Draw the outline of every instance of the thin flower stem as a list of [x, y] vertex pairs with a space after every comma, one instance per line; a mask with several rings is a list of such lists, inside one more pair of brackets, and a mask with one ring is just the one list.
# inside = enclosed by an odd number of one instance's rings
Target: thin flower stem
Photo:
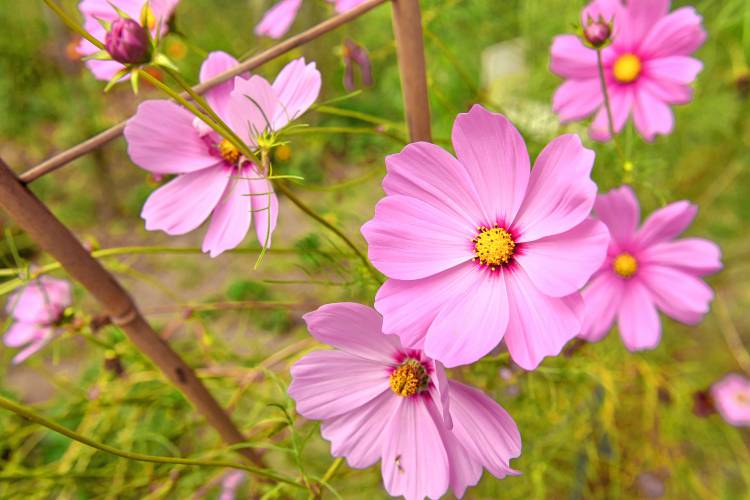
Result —
[[86, 437], [36, 413], [32, 409], [0, 396], [0, 407], [23, 417], [80, 443], [107, 453], [132, 460], [145, 462], [194, 466], [225, 467], [243, 470], [253, 474], [304, 489], [306, 487], [290, 478], [278, 474], [272, 471], [251, 466], [227, 461], [196, 460], [177, 457], [169, 457], [149, 455], [120, 450]]
[[624, 166], [627, 160], [624, 153], [619, 143], [615, 130], [613, 117], [604, 71], [601, 48], [596, 48], [597, 60], [598, 73], [606, 112], [609, 133], [615, 145], [615, 147], [622, 163]]
[[344, 459], [339, 457], [334, 460], [331, 465], [323, 476], [321, 481], [325, 483], [331, 480], [340, 467], [344, 463]]
[[731, 319], [730, 313], [722, 295], [717, 292], [715, 302], [715, 308], [721, 332], [725, 339], [730, 351], [740, 367], [746, 374], [750, 375], [750, 354], [744, 346], [741, 338], [734, 324]]
[[295, 195], [289, 189], [284, 183], [276, 183], [277, 190], [281, 192], [302, 211], [328, 229], [341, 239], [358, 257], [362, 262], [374, 280], [382, 285], [383, 281], [377, 270], [371, 264], [368, 259], [352, 241], [341, 231], [318, 214]]
[[106, 50], [104, 44], [91, 35], [84, 29], [73, 19], [53, 0], [44, 0], [45, 4], [56, 13], [67, 26], [101, 50]]

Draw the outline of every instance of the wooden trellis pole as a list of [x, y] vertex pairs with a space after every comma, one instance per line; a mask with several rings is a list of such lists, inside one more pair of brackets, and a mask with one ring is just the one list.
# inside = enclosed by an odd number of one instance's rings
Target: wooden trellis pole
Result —
[[[114, 324], [120, 327], [141, 352], [147, 356], [186, 397], [217, 431], [225, 442], [232, 444], [243, 442], [245, 438], [226, 412], [209, 392], [191, 368], [157, 333], [145, 319], [130, 296], [113, 275], [88, 253], [76, 238], [25, 185], [104, 145], [122, 134], [126, 122], [123, 122], [53, 157], [18, 176], [0, 158], [0, 207], [45, 251], [58, 261], [71, 277], [79, 282], [101, 303]], [[430, 140], [430, 120], [419, 0], [391, 0], [393, 5], [393, 22], [403, 89], [406, 119], [412, 140]], [[243, 62], [238, 66], [194, 88], [199, 94], [247, 70], [253, 69], [358, 17], [388, 0], [367, 0], [355, 8], [288, 39]], [[260, 454], [248, 447], [236, 450], [258, 466], [264, 466]]]

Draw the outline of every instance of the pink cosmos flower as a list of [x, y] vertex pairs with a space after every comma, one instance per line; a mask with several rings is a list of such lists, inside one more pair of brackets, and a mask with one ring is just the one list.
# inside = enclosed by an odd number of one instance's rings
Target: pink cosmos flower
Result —
[[304, 317], [312, 336], [335, 349], [312, 352], [293, 365], [289, 394], [296, 401], [298, 413], [309, 419], [324, 420], [321, 429], [323, 437], [332, 443], [332, 455], [345, 458], [352, 468], [366, 468], [380, 460], [385, 489], [393, 496], [403, 495], [407, 500], [441, 497], [449, 487], [458, 498], [480, 479], [483, 467], [498, 478], [519, 474], [508, 466], [510, 459], [520, 456], [521, 440], [516, 424], [505, 410], [479, 390], [447, 379], [442, 365], [418, 350], [403, 348], [397, 337], [382, 334], [382, 319], [376, 311], [364, 305], [352, 303], [327, 304]]
[[[278, 202], [271, 183], [264, 177], [267, 173], [242, 155], [235, 147], [186, 110], [171, 101], [153, 100], [143, 102], [126, 126], [124, 134], [128, 144], [128, 152], [133, 162], [156, 175], [177, 174], [176, 178], [152, 193], [141, 211], [148, 230], [161, 230], [171, 235], [185, 234], [199, 227], [207, 218], [211, 219], [201, 248], [213, 257], [240, 244], [254, 221], [258, 242], [269, 248], [278, 215]], [[303, 57], [293, 61], [283, 68], [272, 85], [260, 76], [240, 77], [215, 87], [206, 94], [206, 99], [215, 112], [252, 148], [256, 148], [260, 137], [278, 131], [307, 110], [317, 97], [321, 86], [321, 79], [314, 63], [306, 64]], [[235, 59], [223, 52], [212, 52], [203, 63], [199, 80], [204, 81], [238, 64]]]
[[711, 388], [711, 396], [717, 409], [724, 419], [730, 424], [734, 426], [750, 426], [750, 380], [738, 374], [729, 374], [720, 381], [715, 383]]
[[[168, 30], [168, 23], [180, 0], [84, 0], [79, 3], [79, 9], [84, 19], [84, 29], [95, 38], [104, 44], [106, 36], [105, 28], [97, 20], [111, 22], [117, 20], [120, 16], [114, 7], [116, 7], [133, 19], [140, 22], [142, 10], [149, 8], [147, 19], [149, 31], [155, 36], [157, 27], [161, 27], [161, 35], [165, 35]], [[119, 62], [112, 60], [90, 60], [85, 63], [97, 79], [107, 81], [113, 78], [124, 66]], [[100, 50], [88, 41], [82, 38], [77, 48], [80, 55], [87, 56], [95, 53]]]
[[608, 226], [611, 236], [606, 259], [583, 293], [585, 308], [585, 317], [581, 337], [596, 342], [605, 336], [616, 318], [624, 345], [631, 351], [655, 348], [659, 344], [661, 330], [658, 309], [679, 322], [697, 325], [708, 311], [714, 293], [700, 278], [721, 269], [721, 250], [713, 242], [698, 238], [674, 239], [688, 227], [697, 213], [697, 206], [685, 201], [678, 201], [656, 211], [638, 228], [640, 213], [638, 201], [630, 187], [623, 186], [598, 197], [594, 209], [597, 217]]
[[605, 225], [588, 217], [598, 189], [589, 176], [595, 157], [574, 134], [557, 137], [540, 154], [532, 171], [523, 138], [506, 118], [476, 105], [467, 113], [458, 115], [453, 127], [452, 140], [457, 158], [434, 144], [420, 142], [408, 145], [402, 152], [386, 158], [387, 174], [382, 184], [387, 196], [377, 204], [374, 218], [361, 228], [368, 245], [371, 263], [390, 278], [377, 293], [375, 307], [384, 317], [384, 333], [398, 334], [405, 346], [424, 350], [427, 355], [451, 367], [476, 361], [504, 340], [513, 360], [524, 369], [534, 369], [545, 356], [558, 354], [565, 343], [579, 333], [583, 311], [579, 290], [605, 259], [608, 236]]
[[6, 312], [14, 321], [5, 334], [3, 340], [6, 346], [13, 348], [25, 347], [12, 359], [13, 364], [21, 363], [52, 340], [55, 334], [55, 325], [62, 317], [64, 311], [71, 303], [71, 288], [69, 282], [48, 276], [42, 276], [26, 284], [23, 288], [11, 295], [6, 305]]
[[[294, 21], [302, 4], [302, 0], [281, 0], [266, 12], [261, 20], [255, 27], [255, 34], [259, 36], [265, 36], [276, 39], [280, 38], [287, 33]], [[352, 9], [365, 1], [363, 0], [327, 0], [331, 3], [335, 3], [335, 9], [338, 13], [342, 13]]]
[[[689, 56], [703, 44], [706, 35], [701, 25], [701, 18], [692, 7], [683, 7], [669, 13], [670, 0], [629, 0], [624, 4], [618, 0], [594, 0], [582, 13], [584, 26], [589, 19], [602, 18], [613, 21], [613, 43], [602, 51], [605, 79], [612, 110], [615, 132], [620, 132], [631, 113], [636, 127], [644, 138], [650, 141], [658, 134], [667, 134], [672, 131], [674, 119], [669, 105], [689, 103], [692, 96], [690, 85], [702, 68], [702, 62]], [[551, 70], [567, 80], [557, 90], [553, 99], [553, 108], [559, 115], [562, 122], [576, 121], [596, 113], [590, 128], [590, 135], [597, 140], [608, 140], [610, 136], [598, 73], [596, 51], [586, 47], [576, 35], [563, 35], [555, 37], [551, 50]]]

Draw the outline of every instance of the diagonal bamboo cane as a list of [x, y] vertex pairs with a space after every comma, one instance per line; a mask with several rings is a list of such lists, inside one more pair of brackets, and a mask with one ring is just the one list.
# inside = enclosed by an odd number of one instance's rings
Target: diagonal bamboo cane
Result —
[[[72, 277], [78, 281], [100, 302], [115, 324], [121, 328], [140, 351], [144, 353], [185, 396], [217, 431], [225, 442], [235, 445], [246, 440], [229, 416], [209, 392], [194, 372], [170, 346], [164, 341], [142, 316], [133, 300], [112, 275], [94, 258], [89, 254], [75, 237], [49, 210], [38, 198], [22, 184], [10, 168], [0, 158], [0, 207], [44, 250], [56, 259], [68, 273]], [[263, 462], [259, 453], [249, 448], [239, 448], [238, 452], [257, 465], [263, 468]]]

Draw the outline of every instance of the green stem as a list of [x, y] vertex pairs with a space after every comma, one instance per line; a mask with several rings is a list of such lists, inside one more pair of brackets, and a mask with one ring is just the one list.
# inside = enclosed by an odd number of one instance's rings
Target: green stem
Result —
[[101, 50], [106, 50], [104, 44], [86, 31], [58, 5], [53, 0], [44, 0], [45, 4], [56, 13], [67, 26]]
[[318, 214], [290, 191], [286, 185], [282, 183], [276, 183], [277, 190], [284, 194], [287, 198], [306, 214], [334, 233], [338, 237], [355, 253], [365, 266], [368, 271], [375, 281], [382, 285], [383, 281], [378, 272], [371, 264], [368, 259], [352, 241], [341, 231]]
[[626, 163], [626, 157], [619, 143], [615, 130], [613, 116], [604, 73], [601, 48], [596, 49], [597, 57], [597, 65], [599, 78], [607, 117], [608, 129], [611, 137], [615, 145], [618, 154], [623, 165]]
[[0, 407], [23, 417], [80, 443], [107, 453], [131, 460], [154, 463], [196, 466], [225, 467], [243, 470], [253, 474], [304, 489], [305, 486], [291, 479], [269, 470], [262, 469], [247, 465], [239, 464], [227, 461], [219, 461], [197, 460], [175, 457], [154, 456], [120, 450], [98, 442], [79, 434], [36, 413], [32, 409], [0, 396]]

